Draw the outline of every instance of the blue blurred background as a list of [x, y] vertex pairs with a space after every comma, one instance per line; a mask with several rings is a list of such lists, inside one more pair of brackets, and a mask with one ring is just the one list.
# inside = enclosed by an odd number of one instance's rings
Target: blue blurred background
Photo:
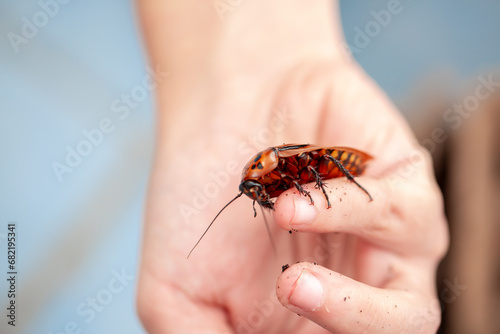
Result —
[[[143, 205], [154, 140], [154, 117], [151, 91], [144, 88], [143, 81], [149, 73], [136, 21], [134, 3], [114, 0], [58, 3], [54, 0], [16, 2], [3, 0], [0, 4], [0, 67], [0, 154], [0, 272], [7, 273], [6, 252], [7, 223], [17, 223], [18, 316], [16, 328], [8, 327], [2, 311], [0, 333], [64, 333], [68, 332], [95, 333], [144, 333], [135, 313], [134, 301]], [[354, 56], [404, 111], [405, 103], [420, 80], [442, 72], [447, 74], [449, 86], [500, 64], [499, 21], [500, 1], [399, 1], [398, 13], [377, 22], [377, 15], [395, 1], [344, 1], [341, 6], [344, 31]], [[124, 106], [123, 98], [132, 95], [137, 96], [126, 115], [114, 112], [116, 105]], [[6, 279], [1, 279], [0, 286], [2, 309], [6, 306]], [[72, 167], [60, 169], [69, 155]], [[79, 150], [86, 154], [79, 159], [70, 152]], [[38, 23], [39, 27], [28, 27], [26, 21]], [[83, 142], [94, 142], [90, 147]]]

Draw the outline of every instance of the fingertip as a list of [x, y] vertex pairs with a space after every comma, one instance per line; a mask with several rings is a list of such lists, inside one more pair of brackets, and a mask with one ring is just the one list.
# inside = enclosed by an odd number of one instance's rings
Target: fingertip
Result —
[[387, 333], [416, 332], [430, 332], [439, 326], [439, 314], [429, 307], [431, 302], [407, 291], [377, 288], [361, 283], [350, 278], [321, 266], [304, 262], [292, 265], [279, 276], [277, 284], [277, 296], [282, 305], [291, 311], [307, 318], [321, 326], [333, 332], [376, 332], [382, 330]]
[[278, 299], [283, 306], [287, 307], [288, 303], [288, 298], [291, 290], [294, 283], [298, 278], [301, 272], [296, 270], [295, 271], [296, 265], [289, 266], [287, 263], [286, 265], [282, 266], [282, 272], [277, 280], [276, 287], [276, 294]]
[[279, 276], [276, 290], [278, 298], [282, 305], [299, 314], [306, 312], [313, 312], [322, 306], [325, 293], [321, 280], [317, 275], [315, 271], [311, 268], [316, 265], [306, 262], [302, 262], [290, 266]]
[[295, 229], [300, 229], [300, 226], [305, 226], [309, 225], [314, 221], [318, 214], [317, 207], [321, 202], [321, 198], [316, 199], [316, 193], [310, 192], [314, 199], [314, 205], [309, 198], [299, 194], [292, 190], [289, 190], [279, 196], [275, 204], [274, 218], [277, 224], [286, 230]]
[[292, 221], [295, 214], [295, 207], [292, 193], [285, 192], [278, 197], [275, 203], [275, 209], [273, 212], [273, 217], [275, 222], [282, 228], [286, 230], [290, 230], [290, 222]]

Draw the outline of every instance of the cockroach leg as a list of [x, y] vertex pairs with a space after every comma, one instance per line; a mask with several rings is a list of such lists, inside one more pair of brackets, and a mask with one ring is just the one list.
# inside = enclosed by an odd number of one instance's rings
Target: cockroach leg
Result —
[[257, 212], [255, 208], [256, 199], [255, 201], [254, 199], [253, 204], [254, 218], [257, 216]]
[[325, 190], [326, 186], [322, 179], [320, 175], [313, 167], [309, 166], [306, 168], [315, 176], [316, 182], [316, 188], [321, 189], [327, 201], [327, 208], [331, 208], [331, 204], [329, 200], [329, 198]]
[[336, 166], [347, 178], [349, 180], [353, 182], [363, 191], [368, 195], [370, 201], [372, 201], [373, 200], [371, 196], [367, 190], [356, 181], [351, 173], [345, 168], [341, 162], [330, 155], [325, 155], [322, 157], [333, 162]]
[[314, 204], [314, 201], [311, 196], [309, 192], [304, 189], [297, 181], [293, 181], [293, 183], [294, 185], [301, 195], [307, 196], [309, 198], [312, 205]]

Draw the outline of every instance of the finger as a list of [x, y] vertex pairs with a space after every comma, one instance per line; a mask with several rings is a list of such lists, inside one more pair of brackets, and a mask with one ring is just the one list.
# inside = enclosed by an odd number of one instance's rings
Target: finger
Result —
[[376, 178], [366, 176], [355, 178], [372, 196], [373, 200], [369, 201], [368, 196], [353, 183], [343, 178], [327, 180], [326, 192], [332, 205], [329, 209], [324, 194], [312, 184], [304, 186], [314, 200], [314, 205], [311, 205], [309, 198], [300, 194], [292, 188], [279, 196], [275, 206], [274, 218], [278, 225], [287, 230], [322, 233], [335, 232], [343, 232], [357, 235], [385, 247], [401, 249], [402, 245], [413, 252], [431, 253], [439, 257], [445, 252], [447, 243], [447, 229], [441, 202], [441, 194], [424, 168], [415, 168], [411, 175], [399, 173], [393, 173], [383, 178]]
[[277, 296], [281, 303], [290, 310], [313, 321], [319, 325], [334, 333], [375, 333], [379, 332], [388, 333], [429, 333], [437, 331], [440, 321], [440, 314], [439, 303], [431, 297], [427, 299], [415, 297], [411, 292], [405, 291], [375, 288], [358, 282], [320, 266], [309, 263], [300, 263], [292, 266], [283, 272], [278, 279], [277, 286]]

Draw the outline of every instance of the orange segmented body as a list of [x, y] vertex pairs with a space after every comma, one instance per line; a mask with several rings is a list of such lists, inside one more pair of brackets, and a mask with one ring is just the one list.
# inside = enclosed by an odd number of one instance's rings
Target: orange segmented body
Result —
[[370, 194], [353, 179], [364, 171], [366, 164], [372, 157], [368, 154], [361, 151], [345, 147], [320, 147], [307, 145], [286, 145], [275, 147], [271, 147], [259, 153], [249, 161], [243, 170], [241, 183], [239, 189], [240, 191], [266, 208], [273, 208], [272, 198], [279, 196], [284, 191], [293, 187], [297, 188], [301, 194], [308, 196], [312, 200], [308, 192], [302, 188], [302, 184], [316, 182], [316, 187], [322, 189], [329, 207], [331, 206], [325, 190], [324, 180], [345, 176], [356, 183], [372, 200]]
[[[273, 199], [288, 189], [296, 187], [299, 193], [308, 197], [313, 205], [314, 202], [309, 192], [302, 187], [303, 184], [315, 182], [316, 188], [321, 189], [326, 199], [329, 208], [331, 204], [325, 189], [324, 180], [345, 176], [354, 183], [372, 199], [368, 191], [353, 178], [362, 174], [368, 161], [372, 159], [371, 155], [355, 149], [346, 147], [322, 147], [305, 144], [288, 144], [280, 146], [271, 147], [255, 155], [246, 165], [243, 170], [239, 187], [240, 193], [222, 208], [200, 238], [189, 254], [188, 257], [201, 240], [213, 223], [224, 209], [243, 194], [247, 196], [264, 208], [274, 209]], [[254, 207], [254, 215], [256, 215], [255, 206]]]

